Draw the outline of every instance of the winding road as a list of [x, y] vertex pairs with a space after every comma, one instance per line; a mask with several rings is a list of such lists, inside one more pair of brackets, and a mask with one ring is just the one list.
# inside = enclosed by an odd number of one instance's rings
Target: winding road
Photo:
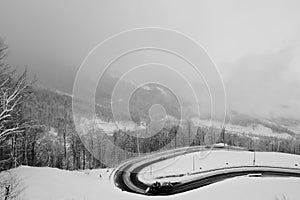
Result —
[[150, 186], [149, 183], [144, 183], [138, 179], [138, 173], [145, 168], [153, 164], [158, 162], [185, 154], [187, 154], [199, 151], [205, 147], [194, 147], [184, 148], [162, 152], [156, 153], [146, 156], [134, 159], [126, 162], [116, 168], [113, 174], [114, 182], [117, 187], [124, 191], [146, 195], [171, 195], [184, 192], [202, 187], [211, 184], [227, 179], [239, 176], [242, 176], [254, 174], [264, 177], [268, 176], [291, 177], [300, 177], [300, 168], [289, 168], [269, 166], [243, 166], [229, 167], [221, 168], [198, 172], [190, 174], [189, 178], [177, 182], [173, 182], [174, 186], [172, 192], [167, 192], [145, 193], [146, 189]]

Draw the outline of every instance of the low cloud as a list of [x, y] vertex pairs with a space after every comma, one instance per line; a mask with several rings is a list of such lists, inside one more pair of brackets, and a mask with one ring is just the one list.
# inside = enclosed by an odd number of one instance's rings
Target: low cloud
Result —
[[276, 52], [260, 55], [252, 55], [244, 58], [233, 64], [233, 69], [228, 77], [226, 77], [225, 84], [227, 91], [229, 109], [235, 110], [255, 116], [264, 117], [287, 117], [300, 118], [300, 67], [300, 46], [294, 45]]

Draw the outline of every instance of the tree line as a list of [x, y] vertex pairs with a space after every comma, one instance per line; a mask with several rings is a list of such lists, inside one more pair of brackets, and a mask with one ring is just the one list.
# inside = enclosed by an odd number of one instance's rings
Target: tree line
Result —
[[[80, 127], [85, 131], [81, 132], [75, 127], [72, 110], [72, 98], [67, 95], [58, 93], [34, 84], [35, 80], [29, 78], [26, 70], [20, 74], [12, 67], [7, 64], [5, 59], [7, 47], [4, 43], [0, 43], [0, 171], [16, 167], [20, 165], [56, 167], [61, 169], [74, 170], [92, 168], [114, 167], [127, 159], [156, 151], [161, 151], [175, 148], [200, 145], [204, 146], [219, 143], [242, 147], [258, 151], [273, 151], [300, 154], [300, 142], [294, 138], [284, 139], [275, 137], [259, 136], [254, 137], [248, 134], [231, 132], [224, 127], [213, 127], [197, 126], [190, 120], [186, 120], [180, 123], [168, 123], [159, 131], [151, 137], [139, 137], [139, 135], [146, 134], [147, 130], [117, 130], [110, 134], [105, 133], [94, 119], [90, 119], [83, 106]], [[108, 121], [111, 119], [111, 112], [107, 109], [100, 107], [96, 107], [96, 112], [99, 117]]]

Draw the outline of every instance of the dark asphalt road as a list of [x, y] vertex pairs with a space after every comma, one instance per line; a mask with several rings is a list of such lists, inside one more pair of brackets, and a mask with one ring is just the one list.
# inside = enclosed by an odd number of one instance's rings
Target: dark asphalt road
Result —
[[227, 179], [239, 176], [243, 176], [251, 174], [261, 174], [263, 178], [264, 176], [295, 177], [300, 177], [300, 168], [288, 168], [269, 166], [247, 166], [229, 167], [198, 172], [198, 173], [193, 174], [189, 180], [180, 182], [174, 183], [174, 187], [172, 192], [164, 193], [146, 194], [145, 191], [149, 186], [149, 185], [140, 181], [137, 176], [140, 171], [145, 168], [157, 162], [158, 162], [187, 153], [192, 153], [198, 151], [200, 147], [195, 147], [187, 150], [186, 148], [169, 151], [164, 153], [160, 152], [149, 156], [136, 159], [127, 162], [118, 167], [115, 171], [114, 175], [114, 179], [115, 185], [124, 191], [141, 194], [148, 195], [171, 195], [180, 193], [195, 189], [218, 182]]

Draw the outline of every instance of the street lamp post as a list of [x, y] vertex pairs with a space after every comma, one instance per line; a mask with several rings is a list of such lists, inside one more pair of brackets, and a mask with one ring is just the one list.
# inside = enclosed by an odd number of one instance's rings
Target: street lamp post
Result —
[[255, 126], [254, 125], [252, 126], [253, 132], [251, 134], [251, 143], [253, 146], [254, 157], [253, 158], [253, 165], [255, 165], [256, 158], [255, 147], [255, 142], [253, 140], [253, 133], [255, 130]]
[[253, 165], [255, 165], [256, 156], [255, 151], [255, 149], [253, 149], [254, 154], [253, 161]]
[[195, 156], [193, 154], [193, 171], [195, 171]]

